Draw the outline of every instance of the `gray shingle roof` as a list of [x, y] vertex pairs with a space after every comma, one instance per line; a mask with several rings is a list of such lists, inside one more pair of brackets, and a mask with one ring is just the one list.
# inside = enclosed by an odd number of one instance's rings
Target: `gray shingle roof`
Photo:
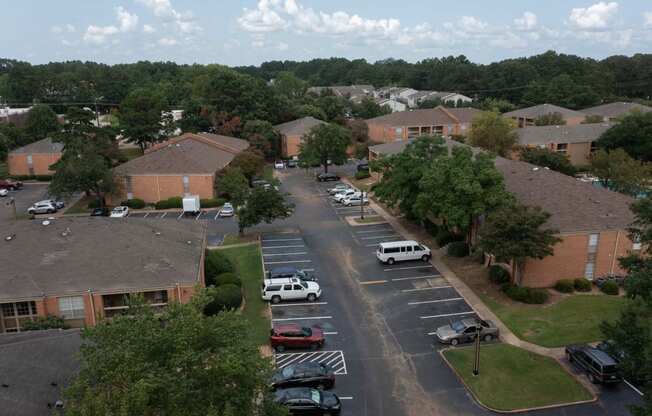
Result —
[[456, 122], [453, 118], [441, 109], [439, 107], [431, 109], [421, 109], [410, 111], [406, 111], [396, 112], [370, 119], [367, 120], [367, 123], [373, 123], [391, 126], [424, 126], [443, 125], [452, 124]]
[[165, 288], [172, 287], [179, 283], [191, 284], [198, 281], [204, 236], [204, 230], [201, 224], [170, 221], [153, 221], [107, 218], [61, 218], [46, 226], [41, 225], [40, 221], [22, 221], [7, 223], [2, 230], [2, 237], [15, 234], [14, 240], [8, 242], [2, 241], [4, 249], [0, 251], [0, 262], [3, 266], [3, 271], [0, 275], [0, 301], [84, 293], [90, 289], [99, 292], [124, 292], [132, 290]]
[[645, 112], [652, 112], [652, 107], [630, 102], [614, 102], [593, 107], [581, 110], [583, 113], [591, 115], [598, 115], [607, 119], [616, 118], [627, 114], [634, 110]]
[[[625, 229], [635, 220], [630, 208], [633, 199], [625, 195], [592, 185], [563, 174], [526, 163], [497, 157], [495, 161], [496, 167], [503, 173], [506, 189], [516, 197], [523, 204], [540, 207], [552, 215], [547, 224], [563, 233], [570, 233]], [[371, 146], [370, 151], [380, 155], [400, 154], [411, 140]], [[448, 147], [464, 145], [450, 140], [446, 140]]]
[[274, 126], [275, 129], [281, 134], [286, 136], [291, 135], [295, 135], [302, 136], [310, 131], [314, 127], [323, 124], [328, 124], [323, 121], [310, 116], [301, 118]]
[[564, 125], [562, 126], [534, 126], [522, 128], [517, 130], [520, 145], [535, 145], [553, 143], [579, 143], [596, 141], [605, 132], [612, 126], [608, 123], [596, 123], [594, 124], [583, 124], [571, 126]]
[[560, 113], [564, 117], [583, 117], [586, 115], [581, 112], [550, 104], [541, 104], [534, 106], [525, 108], [505, 113], [504, 116], [509, 117], [518, 117], [535, 119], [542, 116], [554, 113]]
[[9, 153], [14, 154], [50, 154], [61, 153], [64, 147], [63, 143], [53, 142], [51, 138], [46, 138], [41, 140], [40, 140], [13, 150]]

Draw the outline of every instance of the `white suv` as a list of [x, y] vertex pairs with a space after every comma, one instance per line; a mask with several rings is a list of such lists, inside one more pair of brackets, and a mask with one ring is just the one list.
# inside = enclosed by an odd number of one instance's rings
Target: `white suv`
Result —
[[342, 192], [336, 194], [332, 197], [336, 202], [340, 202], [341, 203], [344, 199], [355, 196], [360, 196], [361, 194], [360, 192], [354, 189], [349, 189]]
[[28, 207], [27, 213], [31, 215], [36, 214], [53, 213], [57, 211], [57, 206], [50, 201], [41, 201], [36, 203], [29, 208]]
[[272, 303], [276, 304], [282, 301], [291, 300], [298, 300], [305, 299], [311, 302], [315, 301], [320, 297], [322, 292], [318, 283], [311, 281], [304, 281], [297, 278], [280, 278], [276, 279], [265, 279], [262, 285], [261, 294], [263, 300], [268, 300]]

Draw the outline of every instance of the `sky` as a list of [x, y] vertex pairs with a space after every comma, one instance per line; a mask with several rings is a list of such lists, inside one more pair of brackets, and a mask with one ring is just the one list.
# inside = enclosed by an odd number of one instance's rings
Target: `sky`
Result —
[[52, 61], [87, 60], [112, 64], [147, 60], [186, 63], [217, 63], [232, 66], [255, 65], [272, 60], [307, 60], [315, 58], [343, 57], [351, 59], [364, 58], [371, 62], [392, 57], [413, 62], [427, 58], [464, 54], [473, 62], [488, 63], [508, 58], [534, 55], [550, 50], [599, 59], [616, 54], [652, 53], [652, 0], [589, 1], [581, 0], [466, 0], [462, 1], [420, 0], [241, 0], [0, 0], [0, 57], [22, 60], [38, 64]]

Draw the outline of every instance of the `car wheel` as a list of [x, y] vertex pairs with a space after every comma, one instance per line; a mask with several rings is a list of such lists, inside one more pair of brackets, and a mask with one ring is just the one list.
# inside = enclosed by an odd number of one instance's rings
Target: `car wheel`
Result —
[[490, 334], [488, 334], [484, 336], [484, 340], [485, 342], [489, 342], [493, 340], [493, 336]]
[[454, 346], [458, 345], [459, 341], [456, 339], [452, 339], [450, 344], [453, 346]]
[[571, 363], [573, 363], [573, 358], [571, 354], [567, 352], [566, 351], [566, 356], [567, 360]]
[[281, 353], [285, 351], [285, 347], [283, 345], [279, 345], [275, 347], [276, 352], [277, 352]]
[[273, 304], [277, 304], [280, 303], [281, 299], [280, 296], [277, 295], [272, 297], [271, 301]]
[[309, 295], [308, 293], [307, 300], [310, 302], [314, 302], [316, 299], [316, 295], [314, 293], [310, 293]]
[[396, 262], [395, 261], [394, 258], [390, 258], [387, 260], [387, 264], [392, 265]]
[[49, 214], [53, 213], [55, 211], [51, 209], [48, 209], [47, 212]]
[[427, 255], [423, 255], [422, 257], [422, 261], [424, 262], [428, 262], [430, 257]]
[[351, 207], [351, 203], [349, 203], [345, 205], [348, 207]]

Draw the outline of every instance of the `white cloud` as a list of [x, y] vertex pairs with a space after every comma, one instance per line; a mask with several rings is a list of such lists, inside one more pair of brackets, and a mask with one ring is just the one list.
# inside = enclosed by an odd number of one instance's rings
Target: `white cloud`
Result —
[[101, 44], [105, 42], [108, 37], [119, 33], [119, 29], [114, 26], [106, 26], [102, 27], [93, 25], [89, 25], [83, 37], [83, 41], [90, 43]]
[[173, 46], [178, 45], [178, 41], [176, 39], [167, 37], [165, 37], [160, 39], [159, 38], [158, 44], [162, 46]]
[[618, 11], [619, 6], [617, 2], [611, 2], [607, 3], [602, 1], [585, 8], [572, 8], [569, 18], [572, 26], [584, 30], [590, 30], [605, 29], [609, 27], [609, 23]]
[[142, 31], [147, 34], [151, 34], [156, 32], [156, 28], [153, 27], [153, 26], [146, 24], [142, 26], [144, 27], [143, 28]]
[[514, 24], [518, 30], [527, 31], [533, 30], [537, 26], [537, 15], [529, 11], [525, 11], [522, 17], [514, 19]]
[[[84, 42], [98, 44], [103, 44], [108, 38], [118, 34], [132, 31], [138, 27], [138, 16], [134, 14], [130, 14], [123, 7], [119, 6], [115, 8], [116, 16], [119, 26], [113, 25], [105, 26], [89, 25], [86, 30], [83, 36]], [[111, 42], [117, 43], [116, 38]], [[69, 27], [66, 28], [70, 31]]]
[[647, 27], [652, 27], [652, 12], [646, 12], [644, 13], [645, 25]]
[[135, 14], [131, 14], [125, 10], [122, 6], [118, 6], [115, 10], [120, 24], [120, 31], [125, 32], [132, 31], [137, 28], [139, 17]]
[[279, 42], [279, 45], [278, 43], [277, 47], [280, 51], [284, 51], [289, 49], [289, 45], [288, 44], [283, 42]]
[[486, 30], [488, 26], [488, 24], [472, 16], [462, 16], [458, 23], [458, 27], [463, 30], [467, 32], [476, 32], [474, 33], [482, 32]]
[[52, 26], [50, 29], [52, 33], [57, 34], [61, 34], [63, 32], [63, 28], [60, 26]]
[[279, 3], [278, 1], [272, 0], [260, 0], [255, 9], [243, 8], [243, 15], [238, 18], [239, 25], [245, 30], [251, 32], [270, 32], [282, 30], [287, 26], [287, 22], [283, 19], [282, 19], [277, 11], [273, 10], [273, 6]]
[[66, 26], [65, 27], [67, 32], [72, 33], [76, 32], [76, 27], [71, 24], [66, 24]]
[[171, 0], [136, 0], [137, 2], [142, 4], [151, 10], [155, 16], [167, 22], [171, 22], [176, 30], [181, 33], [188, 34], [200, 32], [204, 29], [196, 24], [194, 16], [191, 12], [180, 12], [175, 9], [170, 1]]

